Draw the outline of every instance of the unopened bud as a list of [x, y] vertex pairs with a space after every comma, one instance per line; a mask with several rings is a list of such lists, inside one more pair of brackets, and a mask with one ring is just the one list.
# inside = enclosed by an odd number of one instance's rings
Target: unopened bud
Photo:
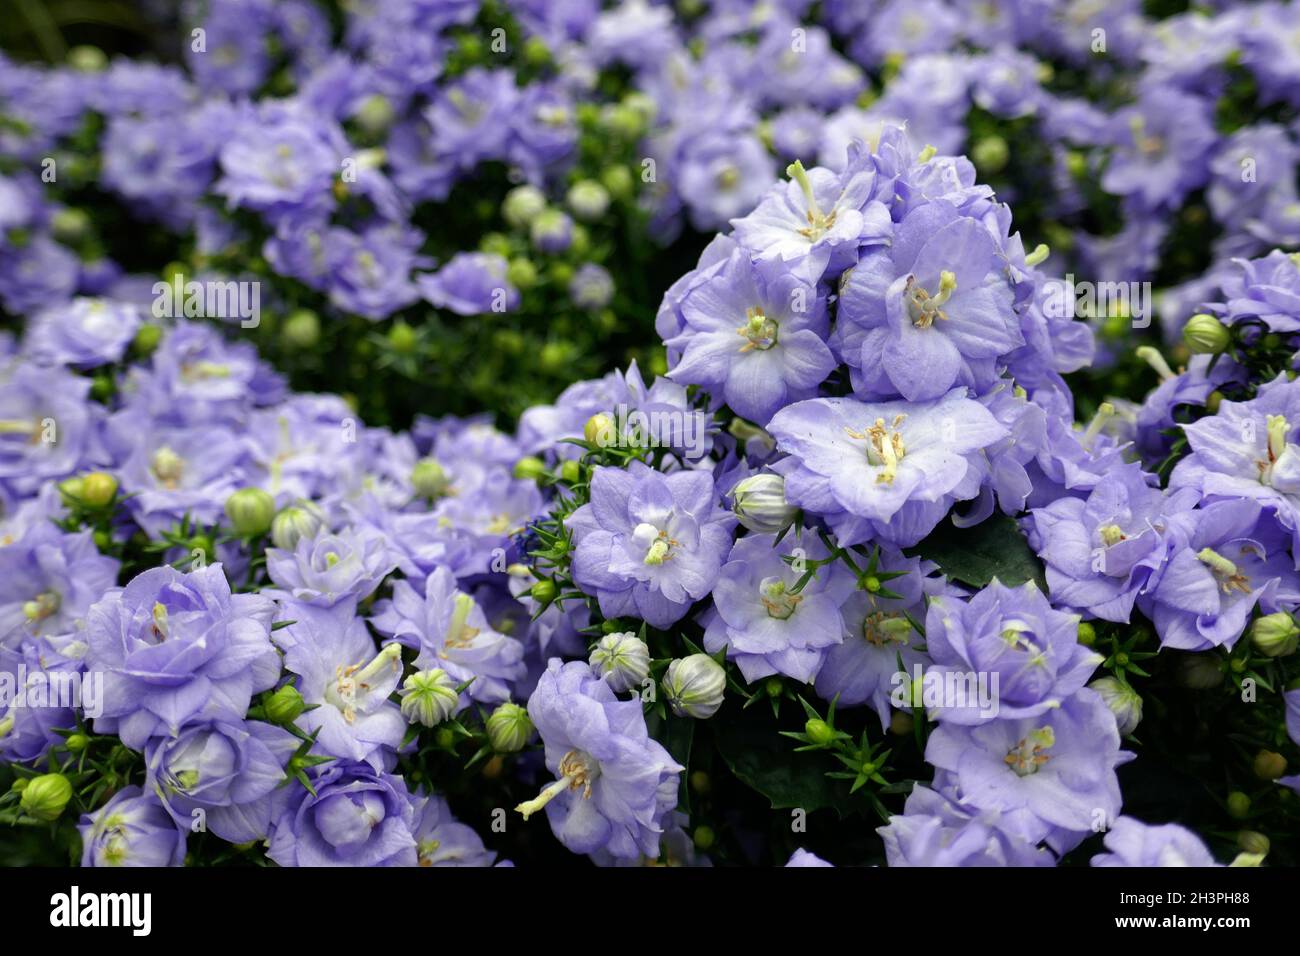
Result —
[[244, 488], [236, 491], [227, 498], [225, 505], [226, 514], [236, 535], [243, 537], [254, 537], [266, 533], [270, 528], [276, 513], [275, 499], [262, 488]]
[[486, 725], [489, 740], [494, 750], [500, 753], [513, 753], [523, 748], [533, 731], [534, 727], [525, 709], [519, 705], [512, 702], [504, 702], [487, 718]]
[[1142, 718], [1143, 701], [1133, 688], [1113, 677], [1106, 676], [1093, 681], [1088, 686], [1100, 695], [1103, 701], [1115, 716], [1120, 734], [1127, 736], [1135, 730]]
[[1194, 354], [1219, 354], [1227, 348], [1231, 338], [1229, 330], [1214, 316], [1200, 312], [1189, 319], [1183, 330], [1183, 340], [1190, 352]]
[[417, 723], [427, 727], [434, 727], [456, 713], [459, 702], [455, 681], [443, 670], [436, 668], [417, 672], [406, 679], [400, 692], [402, 696], [401, 712], [409, 723]]
[[671, 662], [663, 680], [663, 684], [669, 704], [678, 716], [688, 716], [699, 719], [707, 719], [715, 714], [723, 702], [726, 679], [724, 668], [706, 654], [695, 654]]
[[1276, 658], [1286, 656], [1295, 652], [1300, 641], [1300, 631], [1291, 615], [1285, 612], [1277, 612], [1257, 618], [1251, 628], [1251, 640], [1254, 647], [1264, 656]]
[[759, 533], [774, 533], [787, 526], [799, 510], [787, 502], [784, 494], [785, 480], [779, 475], [762, 472], [739, 482], [732, 491], [733, 511], [742, 525], [751, 531]]
[[649, 674], [650, 664], [650, 655], [647, 644], [631, 632], [605, 634], [591, 651], [589, 661], [593, 669], [617, 694], [641, 686]]
[[265, 712], [267, 719], [271, 722], [282, 726], [290, 724], [305, 711], [306, 704], [300, 692], [293, 685], [285, 685], [271, 695], [265, 706]]
[[73, 789], [69, 780], [60, 773], [42, 775], [29, 780], [21, 795], [20, 804], [23, 813], [42, 822], [53, 822], [62, 815], [73, 794]]

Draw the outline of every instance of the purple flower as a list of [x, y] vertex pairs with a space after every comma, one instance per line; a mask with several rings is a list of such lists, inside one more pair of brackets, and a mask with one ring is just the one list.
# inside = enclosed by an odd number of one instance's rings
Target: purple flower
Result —
[[717, 133], [691, 140], [684, 150], [677, 179], [680, 195], [689, 207], [691, 220], [696, 229], [706, 232], [722, 227], [731, 219], [750, 211], [775, 181], [773, 158], [755, 136]]
[[0, 375], [0, 481], [19, 493], [32, 494], [47, 480], [62, 478], [92, 462], [96, 454], [96, 407], [87, 402], [91, 381], [60, 369], [45, 368], [20, 361]]
[[280, 866], [323, 867], [348, 866], [415, 866], [420, 862], [417, 847], [418, 806], [401, 777], [379, 771], [365, 764], [328, 764], [313, 780], [314, 793], [297, 784], [275, 792], [268, 856]]
[[281, 664], [269, 637], [274, 604], [261, 594], [233, 594], [219, 563], [184, 574], [167, 565], [142, 572], [124, 588], [112, 590], [90, 609], [86, 617], [87, 671], [104, 674], [103, 712], [93, 722], [97, 733], [116, 733], [128, 747], [141, 751], [149, 737], [165, 733], [176, 735], [187, 722], [201, 720], [243, 720], [254, 693], [271, 688], [279, 677]]
[[785, 865], [786, 867], [805, 868], [834, 868], [832, 864], [810, 852], [801, 848], [795, 850]]
[[481, 838], [472, 828], [454, 818], [445, 798], [435, 795], [424, 798], [417, 798], [418, 814], [414, 835], [417, 842], [418, 865], [426, 867], [490, 867], [495, 863], [497, 854], [486, 849]]
[[503, 257], [489, 253], [472, 252], [456, 254], [435, 273], [417, 276], [415, 281], [421, 295], [434, 306], [462, 315], [478, 315], [496, 312], [512, 311], [518, 307], [520, 299], [519, 292], [506, 279], [507, 262]]
[[978, 492], [983, 470], [977, 455], [983, 448], [1006, 437], [1008, 432], [982, 405], [965, 397], [962, 388], [934, 401], [866, 404], [847, 398], [817, 399], [792, 404], [776, 414], [768, 427], [780, 450], [792, 456], [777, 466], [786, 476], [786, 500], [827, 518], [842, 546], [857, 544], [875, 537], [905, 547], [916, 543], [938, 524], [954, 500], [972, 499]]
[[935, 664], [925, 670], [925, 680], [939, 682], [966, 675], [991, 682], [994, 708], [991, 714], [967, 694], [963, 699], [943, 702], [937, 709], [937, 719], [963, 724], [978, 724], [993, 717], [1008, 720], [1037, 717], [1055, 708], [1084, 685], [1103, 658], [1078, 643], [1078, 616], [1056, 611], [1032, 582], [1010, 589], [995, 580], [968, 600], [943, 595], [931, 598], [926, 619], [926, 647]]
[[115, 585], [120, 564], [116, 559], [102, 555], [97, 551], [91, 530], [65, 534], [51, 522], [41, 522], [30, 527], [17, 541], [0, 547], [0, 646], [16, 646], [23, 638], [40, 635], [59, 636], [78, 631], [90, 607]]
[[1279, 250], [1274, 250], [1264, 257], [1252, 260], [1233, 260], [1235, 268], [1228, 272], [1222, 281], [1222, 294], [1225, 300], [1222, 310], [1223, 319], [1228, 325], [1240, 317], [1258, 317], [1273, 331], [1285, 333], [1300, 331], [1300, 266], [1293, 257]]
[[719, 506], [719, 498], [710, 474], [699, 471], [681, 471], [666, 475], [653, 470], [636, 460], [625, 470], [607, 467], [596, 468], [591, 481], [591, 500], [565, 519], [575, 546], [572, 568], [575, 584], [597, 597], [604, 617], [639, 616], [655, 627], [666, 628], [686, 614], [692, 603], [706, 596], [713, 588], [730, 542], [735, 519]]
[[1282, 374], [1274, 381], [1261, 386], [1255, 399], [1245, 402], [1222, 401], [1216, 414], [1204, 417], [1183, 427], [1192, 453], [1180, 461], [1170, 477], [1169, 489], [1190, 488], [1207, 498], [1252, 498], [1276, 514], [1279, 522], [1291, 534], [1293, 552], [1300, 543], [1300, 446], [1294, 442], [1296, 425], [1300, 425], [1300, 382], [1291, 382]]
[[1153, 210], [1175, 206], [1192, 190], [1204, 184], [1208, 176], [1209, 155], [1217, 140], [1206, 100], [1163, 85], [1152, 85], [1142, 91], [1136, 104], [1116, 114], [1113, 121], [1116, 146], [1101, 180], [1101, 187], [1114, 194], [1133, 197], [1139, 208]]
[[271, 793], [285, 778], [284, 767], [298, 743], [286, 730], [258, 721], [217, 721], [189, 724], [176, 737], [153, 737], [145, 748], [146, 789], [157, 795], [180, 829], [191, 830], [196, 819], [223, 840], [237, 844], [265, 838], [270, 823]]
[[810, 397], [837, 365], [825, 340], [829, 326], [825, 298], [791, 274], [753, 267], [746, 253], [737, 249], [720, 270], [694, 287], [682, 298], [679, 307], [685, 324], [680, 333], [664, 343], [671, 350], [681, 350], [681, 357], [668, 376], [681, 383], [701, 385], [719, 395], [737, 414], [764, 426], [772, 415], [791, 401]]
[[223, 175], [214, 188], [217, 193], [226, 197], [231, 206], [250, 208], [264, 213], [273, 220], [304, 209], [328, 209], [333, 203], [332, 184], [341, 173], [346, 144], [338, 127], [304, 109], [280, 106], [237, 123], [218, 156]]
[[138, 785], [120, 789], [100, 810], [83, 815], [78, 826], [83, 846], [80, 865], [84, 867], [147, 867], [180, 866], [185, 859], [187, 830], [179, 829], [153, 794], [146, 796]]
[[414, 664], [417, 670], [441, 668], [457, 683], [470, 682], [461, 704], [467, 704], [469, 698], [486, 704], [509, 700], [511, 685], [525, 676], [524, 647], [519, 641], [493, 630], [473, 597], [458, 590], [455, 577], [445, 567], [438, 567], [425, 581], [423, 595], [405, 579], [394, 582], [392, 599], [376, 603], [371, 623], [379, 633], [419, 652]]
[[1096, 693], [1084, 688], [1055, 708], [1037, 717], [994, 720], [970, 726], [944, 721], [929, 735], [924, 758], [942, 772], [936, 779], [936, 789], [954, 784], [963, 804], [978, 812], [999, 812], [1009, 818], [1009, 828], [1034, 844], [1048, 837], [1074, 845], [1096, 826], [1099, 812], [1108, 821], [1118, 815], [1121, 799], [1115, 768], [1132, 756], [1120, 750], [1120, 740], [1114, 716]]
[[892, 245], [871, 251], [856, 265], [843, 289], [835, 345], [853, 371], [854, 390], [866, 398], [890, 398], [900, 395], [912, 401], [934, 399], [947, 392], [954, 384], [967, 384], [982, 390], [993, 383], [997, 375], [996, 360], [1025, 343], [1012, 305], [1013, 295], [995, 239], [980, 222], [961, 215], [953, 205], [938, 200], [918, 207], [901, 221]]
[[400, 682], [403, 670], [399, 645], [393, 644], [379, 650], [350, 600], [327, 608], [289, 602], [283, 610], [284, 619], [295, 622], [276, 632], [275, 639], [284, 652], [284, 669], [298, 676], [297, 689], [310, 707], [295, 723], [308, 734], [317, 733], [319, 751], [342, 759], [367, 763], [381, 770], [401, 743], [407, 727], [398, 705], [389, 699]]
[[615, 289], [613, 280], [606, 268], [594, 263], [584, 263], [575, 273], [568, 286], [569, 295], [575, 305], [587, 310], [596, 311], [604, 308], [611, 302]]
[[1185, 493], [1168, 495], [1147, 483], [1149, 476], [1136, 464], [1127, 464], [1110, 472], [1098, 482], [1087, 498], [1062, 497], [1043, 508], [1034, 509], [1030, 518], [1031, 542], [1046, 564], [1046, 577], [1052, 597], [1058, 604], [1108, 621], [1128, 622], [1134, 602], [1163, 563], [1166, 554], [1165, 535], [1167, 516], [1193, 506], [1196, 498]]
[[750, 215], [733, 221], [736, 241], [759, 262], [781, 261], [786, 269], [810, 284], [827, 275], [835, 276], [854, 263], [860, 246], [868, 242], [883, 242], [892, 234], [892, 224], [886, 206], [876, 198], [876, 171], [869, 154], [858, 145], [844, 173], [837, 174], [820, 166], [806, 172], [798, 162], [788, 169], [791, 180], [775, 185]]
[[1266, 614], [1300, 605], [1294, 562], [1286, 551], [1287, 538], [1270, 515], [1262, 519], [1260, 502], [1248, 499], [1223, 500], [1170, 518], [1170, 555], [1153, 588], [1140, 599], [1143, 610], [1153, 622], [1164, 646], [1191, 651], [1206, 650], [1216, 646], [1234, 647], [1258, 604]]
[[827, 700], [837, 699], [841, 706], [871, 705], [885, 729], [890, 725], [890, 704], [901, 662], [902, 672], [910, 675], [916, 666], [928, 665], [929, 657], [920, 649], [924, 644], [913, 622], [924, 622], [927, 600], [945, 593], [957, 593], [933, 565], [888, 549], [882, 549], [874, 572], [880, 585], [876, 591], [855, 590], [840, 609], [845, 623], [845, 640], [829, 650], [816, 682], [817, 694]]
[[325, 243], [328, 293], [333, 304], [344, 311], [355, 313], [372, 320], [383, 319], [417, 301], [419, 293], [410, 276], [412, 268], [421, 262], [416, 254], [422, 238], [419, 232], [390, 226], [375, 226], [359, 234], [338, 228], [329, 230]]
[[292, 553], [271, 547], [266, 550], [267, 571], [274, 584], [298, 601], [326, 607], [363, 599], [370, 595], [396, 566], [380, 536], [367, 530], [348, 528], [336, 534], [326, 534], [300, 538]]
[[888, 825], [877, 830], [884, 842], [887, 862], [892, 867], [975, 867], [1052, 866], [1056, 862], [1051, 852], [1037, 847], [1006, 827], [1006, 823], [997, 811], [974, 811], [924, 786], [917, 785], [908, 796], [903, 814], [892, 815]]
[[1091, 857], [1091, 865], [1099, 867], [1213, 867], [1218, 865], [1201, 839], [1191, 831], [1176, 824], [1154, 825], [1144, 824], [1127, 815], [1116, 819], [1103, 840], [1107, 851]]
[[[704, 646], [712, 654], [725, 647], [749, 683], [776, 673], [810, 684], [821, 669], [829, 649], [844, 641], [844, 623], [839, 609], [856, 585], [854, 579], [839, 562], [823, 568], [796, 594], [793, 589], [805, 571], [804, 561], [823, 559], [829, 554], [820, 540], [789, 534], [777, 545], [774, 534], [750, 534], [736, 541], [713, 589], [714, 607], [707, 613]], [[794, 555], [794, 565], [782, 559]]]
[[555, 835], [571, 852], [587, 854], [603, 849], [616, 858], [657, 857], [665, 815], [675, 807], [681, 768], [660, 744], [648, 736], [640, 700], [620, 701], [606, 683], [583, 662], [562, 663], [552, 658], [529, 701], [527, 710], [545, 745], [546, 766], [557, 778], [536, 797], [517, 808], [526, 818], [544, 807]]
[[[76, 639], [34, 638], [10, 646], [0, 643], [0, 711], [0, 727], [6, 728], [0, 735], [0, 761], [34, 763], [46, 757], [51, 747], [63, 744], [67, 736], [58, 731], [71, 731], [78, 727], [78, 712], [89, 714], [98, 710], [99, 702], [94, 682], [79, 684], [84, 667], [80, 657], [85, 647]], [[61, 688], [71, 689], [71, 697], [61, 695]]]
[[40, 364], [61, 364], [87, 368], [118, 361], [138, 329], [141, 319], [140, 309], [127, 304], [100, 299], [79, 298], [66, 305], [47, 310], [36, 317], [28, 328], [23, 350]]

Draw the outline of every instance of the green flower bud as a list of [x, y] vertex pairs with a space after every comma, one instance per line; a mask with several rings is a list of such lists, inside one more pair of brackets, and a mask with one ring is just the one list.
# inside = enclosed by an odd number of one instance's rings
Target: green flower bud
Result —
[[288, 316], [281, 330], [281, 337], [285, 344], [296, 349], [309, 350], [319, 344], [321, 331], [319, 318], [315, 312], [307, 309], [298, 309]]
[[69, 502], [75, 504], [81, 502], [84, 491], [84, 479], [79, 476], [74, 476], [63, 480], [58, 483], [57, 487], [61, 495]]
[[601, 219], [607, 211], [610, 203], [610, 194], [604, 186], [593, 180], [580, 180], [569, 189], [566, 198], [566, 202], [576, 218], [585, 222], [592, 222]]
[[501, 256], [504, 258], [509, 259], [513, 251], [510, 238], [502, 233], [488, 233], [483, 236], [479, 245], [480, 251]]
[[1190, 352], [1194, 354], [1219, 354], [1227, 348], [1231, 338], [1229, 330], [1214, 316], [1200, 312], [1189, 319], [1183, 330], [1183, 340]]
[[792, 521], [798, 509], [787, 502], [784, 495], [784, 480], [779, 474], [761, 473], [740, 481], [732, 490], [733, 512], [744, 527], [757, 533], [773, 533], [779, 531]]
[[573, 459], [567, 459], [561, 464], [560, 474], [563, 481], [569, 484], [577, 484], [581, 479], [581, 466], [579, 462]]
[[83, 476], [80, 497], [81, 502], [91, 508], [104, 508], [113, 501], [118, 491], [118, 480], [113, 476], [103, 471], [93, 471]]
[[678, 716], [688, 716], [699, 719], [707, 719], [715, 714], [723, 702], [726, 680], [724, 668], [706, 654], [695, 654], [687, 657], [673, 660], [669, 665], [663, 683], [669, 704]]
[[547, 468], [545, 462], [534, 456], [526, 456], [515, 463], [512, 473], [514, 477], [519, 479], [537, 481], [545, 477], [547, 473]]
[[241, 537], [254, 537], [268, 532], [276, 513], [275, 500], [269, 493], [260, 488], [242, 488], [230, 495], [225, 504], [225, 511], [235, 534]]
[[324, 516], [313, 502], [301, 501], [284, 509], [277, 514], [271, 524], [271, 539], [275, 547], [282, 550], [291, 551], [295, 549], [299, 540], [303, 538], [314, 538], [325, 526]]
[[521, 290], [526, 290], [535, 286], [538, 280], [538, 271], [536, 267], [528, 258], [518, 257], [509, 261], [507, 268], [506, 279], [512, 285]]
[[649, 675], [650, 665], [650, 654], [647, 644], [631, 632], [606, 634], [591, 651], [589, 662], [597, 675], [603, 678], [617, 694], [640, 687]]
[[714, 830], [710, 827], [706, 825], [701, 825], [694, 830], [693, 837], [693, 841], [696, 847], [702, 851], [706, 851], [712, 847], [716, 841], [716, 835]]
[[1121, 735], [1129, 735], [1135, 730], [1142, 718], [1143, 701], [1132, 687], [1113, 677], [1106, 676], [1095, 680], [1087, 686], [1096, 691], [1115, 716]]
[[287, 725], [292, 723], [304, 712], [306, 705], [301, 693], [293, 685], [285, 685], [273, 693], [267, 700], [265, 707], [265, 713], [268, 720], [273, 723], [280, 725]]
[[558, 595], [558, 588], [553, 580], [544, 578], [537, 581], [530, 589], [529, 593], [532, 598], [544, 607], [552, 603]]
[[408, 723], [417, 723], [427, 727], [432, 727], [443, 722], [456, 712], [459, 702], [455, 681], [444, 670], [436, 668], [417, 672], [406, 679], [400, 692], [402, 696], [401, 711]]
[[90, 739], [87, 735], [79, 733], [75, 733], [66, 738], [65, 745], [70, 752], [79, 753], [87, 749], [90, 743]]
[[818, 718], [811, 718], [805, 723], [804, 732], [811, 742], [819, 746], [824, 746], [832, 742], [835, 738], [835, 733], [832, 727], [825, 721]]
[[412, 354], [416, 351], [418, 344], [418, 337], [416, 332], [409, 324], [399, 319], [390, 327], [388, 337], [388, 344], [395, 353], [406, 355]]
[[1281, 754], [1262, 749], [1255, 756], [1252, 766], [1253, 771], [1259, 779], [1267, 781], [1276, 780], [1285, 774], [1287, 767], [1287, 761]]
[[1263, 857], [1267, 855], [1271, 848], [1271, 842], [1267, 836], [1257, 831], [1247, 830], [1240, 830], [1237, 835], [1237, 843], [1239, 848], [1246, 853]]
[[149, 323], [141, 326], [132, 342], [131, 349], [137, 356], [146, 357], [152, 354], [156, 349], [162, 337], [163, 331], [159, 325]]
[[494, 750], [501, 753], [513, 753], [523, 748], [535, 729], [524, 707], [512, 702], [504, 702], [487, 718], [486, 727], [489, 740]]
[[1254, 647], [1265, 656], [1273, 658], [1287, 656], [1295, 652], [1300, 641], [1300, 630], [1289, 613], [1277, 612], [1260, 617], [1254, 621], [1251, 631], [1251, 640]]
[[391, 101], [381, 94], [376, 93], [369, 96], [362, 102], [355, 116], [357, 124], [366, 132], [372, 135], [377, 135], [382, 133], [390, 127], [396, 115], [394, 107]]
[[635, 179], [630, 169], [621, 165], [615, 165], [604, 168], [600, 175], [601, 183], [611, 196], [616, 199], [623, 200], [631, 199], [635, 190]]
[[987, 175], [997, 173], [1005, 167], [1009, 157], [1009, 148], [1007, 142], [1000, 136], [993, 135], [984, 137], [977, 141], [972, 149], [971, 158], [981, 175]]
[[617, 436], [614, 429], [614, 423], [610, 416], [603, 413], [599, 413], [590, 417], [584, 427], [584, 439], [590, 443], [602, 448], [610, 447], [616, 443]]
[[550, 51], [543, 39], [538, 36], [531, 36], [524, 42], [524, 59], [530, 65], [538, 67], [546, 65], [550, 60], [551, 56]]
[[82, 209], [71, 207], [61, 209], [52, 217], [50, 225], [55, 238], [64, 243], [75, 244], [85, 237], [90, 230], [91, 223], [88, 214]]
[[415, 494], [419, 497], [433, 499], [444, 496], [450, 488], [450, 479], [442, 465], [433, 458], [426, 457], [418, 460], [411, 472], [411, 483]]
[[1078, 642], [1082, 645], [1090, 647], [1094, 645], [1097, 637], [1095, 627], [1090, 622], [1080, 621], [1078, 625]]
[[87, 73], [97, 73], [102, 71], [108, 66], [108, 59], [106, 55], [100, 48], [90, 45], [78, 45], [68, 51], [68, 64], [77, 71]]
[[69, 780], [61, 774], [54, 773], [31, 778], [21, 795], [20, 804], [23, 813], [43, 822], [53, 822], [62, 815], [73, 794], [73, 788]]
[[1228, 794], [1225, 802], [1228, 815], [1234, 819], [1245, 819], [1249, 814], [1252, 802], [1248, 795], [1240, 791], [1234, 791]]
[[903, 711], [893, 711], [891, 715], [889, 729], [891, 733], [897, 736], [907, 737], [912, 735], [914, 727], [914, 719], [911, 714]]

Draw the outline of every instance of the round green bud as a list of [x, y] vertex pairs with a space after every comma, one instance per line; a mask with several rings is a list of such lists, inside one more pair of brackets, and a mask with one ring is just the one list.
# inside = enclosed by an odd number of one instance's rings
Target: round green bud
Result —
[[1194, 354], [1219, 354], [1227, 348], [1231, 338], [1229, 330], [1214, 316], [1200, 312], [1189, 319], [1183, 330], [1183, 340], [1189, 351]]
[[585, 222], [597, 221], [607, 213], [610, 202], [610, 193], [603, 185], [593, 180], [580, 180], [569, 189], [566, 198], [566, 202], [576, 218]]
[[542, 212], [547, 208], [547, 200], [542, 191], [531, 185], [522, 185], [509, 190], [502, 204], [501, 214], [507, 223], [516, 228], [525, 228]]
[[597, 447], [606, 448], [615, 444], [617, 438], [614, 428], [614, 423], [610, 416], [603, 413], [599, 413], [590, 417], [584, 427], [584, 439]]
[[1267, 856], [1271, 848], [1271, 842], [1267, 836], [1257, 831], [1247, 830], [1240, 830], [1237, 835], [1237, 845], [1244, 852], [1260, 856]]
[[1287, 767], [1287, 760], [1280, 754], [1272, 751], [1261, 749], [1255, 756], [1252, 765], [1253, 772], [1259, 779], [1267, 781], [1276, 780], [1285, 774]]
[[553, 580], [543, 578], [531, 586], [529, 593], [531, 598], [543, 606], [547, 606], [555, 600], [559, 592], [558, 588]]
[[518, 257], [509, 261], [506, 274], [507, 281], [512, 285], [521, 290], [526, 290], [536, 285], [539, 276], [537, 268], [528, 258]]
[[401, 712], [409, 723], [432, 727], [441, 723], [456, 712], [459, 702], [459, 696], [456, 690], [456, 682], [442, 669], [436, 668], [417, 672], [406, 679], [401, 690]]
[[211, 537], [205, 534], [198, 534], [191, 537], [186, 543], [186, 551], [201, 553], [205, 562], [210, 563], [216, 559], [216, 552], [215, 545]]
[[118, 489], [118, 481], [114, 476], [102, 471], [92, 471], [83, 476], [80, 499], [85, 505], [94, 508], [103, 508], [110, 504], [116, 496]]
[[913, 733], [914, 725], [914, 719], [911, 714], [904, 711], [894, 711], [891, 716], [889, 729], [891, 733], [897, 736], [909, 736]]
[[387, 130], [392, 124], [396, 114], [393, 104], [389, 99], [381, 94], [376, 93], [367, 97], [361, 104], [355, 115], [356, 122], [362, 130], [372, 135], [378, 135]]
[[1225, 802], [1227, 813], [1234, 819], [1245, 819], [1249, 814], [1252, 802], [1248, 795], [1240, 791], [1234, 791], [1228, 794]]
[[569, 343], [552, 341], [544, 344], [539, 354], [539, 363], [543, 369], [549, 372], [558, 372], [566, 370], [571, 360], [573, 348]]
[[156, 324], [148, 323], [141, 326], [132, 342], [131, 349], [137, 356], [146, 357], [152, 354], [156, 349], [163, 335], [163, 329]]
[[538, 481], [547, 475], [547, 467], [543, 460], [534, 456], [526, 456], [515, 463], [512, 473], [515, 478], [526, 480]]
[[412, 470], [410, 479], [414, 493], [419, 497], [433, 499], [444, 496], [449, 490], [451, 481], [442, 465], [436, 460], [430, 457], [418, 459]]
[[51, 220], [51, 230], [58, 241], [70, 244], [78, 242], [87, 235], [90, 230], [91, 223], [89, 215], [83, 209], [72, 207], [66, 207], [57, 211]]
[[574, 276], [574, 270], [573, 266], [566, 262], [555, 262], [549, 268], [548, 273], [551, 281], [559, 285], [563, 285], [567, 286]]
[[273, 693], [268, 699], [265, 706], [265, 714], [270, 722], [280, 725], [287, 725], [292, 723], [304, 712], [306, 704], [300, 692], [293, 685], [285, 685]]
[[391, 326], [387, 337], [390, 348], [396, 353], [405, 355], [414, 354], [418, 345], [418, 337], [416, 331], [403, 320], [398, 320]]
[[733, 512], [744, 527], [756, 533], [773, 533], [779, 531], [792, 521], [798, 509], [787, 502], [784, 493], [785, 482], [782, 476], [770, 473], [760, 473], [740, 481], [732, 490]]
[[983, 175], [994, 174], [1002, 170], [1006, 165], [1009, 158], [1009, 148], [1006, 140], [999, 136], [993, 135], [979, 139], [972, 148], [971, 158], [979, 172]]
[[1105, 676], [1095, 680], [1087, 686], [1100, 695], [1103, 701], [1115, 716], [1120, 734], [1127, 736], [1134, 731], [1142, 719], [1143, 705], [1142, 699], [1132, 687], [1113, 677]]
[[613, 104], [600, 111], [599, 123], [603, 131], [612, 137], [626, 141], [634, 141], [640, 138], [646, 127], [645, 119], [638, 111], [623, 104]]
[[1211, 392], [1206, 401], [1205, 407], [1208, 414], [1213, 415], [1217, 413], [1224, 398], [1223, 393], [1217, 390]]
[[575, 224], [572, 228], [571, 239], [569, 250], [573, 255], [581, 259], [586, 256], [590, 248], [590, 235], [586, 227], [582, 225]]
[[86, 73], [97, 73], [102, 71], [108, 66], [108, 59], [104, 51], [94, 45], [78, 45], [68, 51], [68, 64], [75, 70]]
[[689, 785], [692, 791], [701, 794], [707, 794], [711, 788], [711, 781], [708, 773], [702, 770], [698, 770], [691, 773], [689, 777]]
[[780, 697], [784, 691], [784, 685], [780, 677], [774, 676], [767, 679], [764, 683], [764, 691], [769, 697], [774, 698]]
[[546, 65], [551, 60], [551, 53], [544, 40], [540, 37], [535, 35], [529, 37], [524, 44], [524, 59], [530, 65], [537, 67]]
[[835, 740], [835, 733], [832, 727], [825, 721], [818, 718], [811, 718], [805, 724], [804, 730], [805, 734], [814, 745], [825, 746]]
[[714, 715], [723, 703], [726, 680], [725, 669], [707, 654], [695, 654], [688, 657], [672, 660], [662, 681], [669, 705], [677, 716], [688, 716], [698, 719], [706, 719]]
[[452, 749], [456, 739], [455, 733], [450, 728], [442, 727], [435, 732], [434, 739], [436, 745], [441, 748], [446, 749]]
[[320, 318], [313, 310], [299, 309], [290, 314], [285, 321], [280, 333], [284, 344], [297, 349], [310, 349], [319, 344], [321, 332]]
[[105, 554], [114, 544], [111, 532], [104, 529], [96, 529], [93, 534], [93, 539], [96, 549]]
[[562, 463], [560, 471], [561, 479], [568, 484], [576, 484], [580, 482], [581, 478], [581, 466], [578, 461], [571, 459], [567, 459]]
[[602, 169], [600, 176], [600, 181], [611, 197], [620, 200], [627, 200], [633, 196], [635, 189], [635, 178], [630, 169], [622, 165], [613, 165]]
[[693, 836], [693, 841], [696, 847], [702, 851], [706, 851], [712, 847], [716, 841], [716, 835], [714, 830], [710, 827], [706, 825], [701, 825], [695, 829]]
[[1251, 628], [1251, 643], [1262, 655], [1273, 658], [1287, 656], [1295, 652], [1300, 641], [1300, 631], [1291, 615], [1285, 612], [1275, 612], [1256, 619]]
[[74, 753], [80, 753], [87, 749], [90, 743], [90, 739], [87, 735], [79, 733], [75, 733], [66, 738], [65, 745], [68, 750]]
[[1094, 625], [1089, 622], [1084, 621], [1080, 621], [1078, 625], [1078, 643], [1088, 647], [1092, 646], [1096, 643], [1097, 635]]
[[651, 658], [648, 645], [632, 632], [617, 632], [604, 635], [591, 651], [588, 661], [596, 674], [605, 680], [616, 693], [623, 693], [640, 687], [649, 675]]
[[225, 502], [225, 511], [235, 534], [241, 537], [253, 537], [264, 534], [269, 531], [276, 512], [275, 500], [268, 492], [260, 488], [241, 488], [230, 495]]
[[81, 503], [84, 490], [84, 478], [80, 476], [73, 476], [59, 482], [57, 486], [58, 490], [63, 497], [72, 503]]
[[315, 504], [307, 501], [301, 501], [282, 510], [275, 516], [271, 526], [271, 539], [275, 547], [287, 551], [293, 551], [302, 538], [314, 538], [325, 526], [324, 516]]
[[63, 774], [51, 773], [32, 778], [22, 792], [20, 802], [21, 811], [28, 816], [43, 822], [53, 822], [62, 815], [73, 794], [73, 786]]
[[486, 727], [489, 741], [494, 750], [501, 753], [513, 753], [522, 749], [535, 729], [524, 707], [512, 702], [504, 702], [487, 718]]

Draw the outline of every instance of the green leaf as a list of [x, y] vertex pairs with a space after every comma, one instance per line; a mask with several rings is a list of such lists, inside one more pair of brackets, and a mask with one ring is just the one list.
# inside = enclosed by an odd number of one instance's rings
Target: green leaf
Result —
[[773, 809], [801, 808], [808, 812], [831, 807], [842, 820], [857, 810], [846, 785], [824, 776], [829, 764], [824, 753], [796, 754], [788, 741], [779, 736], [780, 725], [761, 709], [743, 712], [726, 708], [710, 724], [718, 752], [738, 779], [768, 799]]
[[1033, 580], [1044, 593], [1047, 589], [1043, 567], [1012, 518], [997, 514], [973, 527], [960, 528], [948, 521], [943, 522], [927, 537], [916, 546], [905, 551], [907, 555], [934, 561], [947, 576], [974, 587], [983, 587], [996, 577], [1003, 585], [1014, 586]]

